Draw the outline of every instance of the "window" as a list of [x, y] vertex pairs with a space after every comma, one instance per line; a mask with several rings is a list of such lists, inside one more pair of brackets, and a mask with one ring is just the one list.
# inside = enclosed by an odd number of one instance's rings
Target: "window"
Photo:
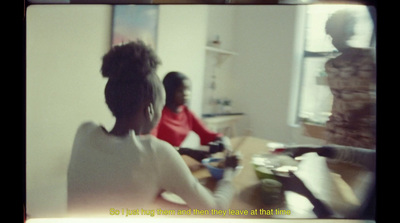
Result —
[[369, 47], [373, 44], [374, 40], [373, 22], [370, 15], [369, 7], [361, 5], [311, 5], [306, 7], [305, 26], [304, 49], [302, 63], [300, 83], [300, 93], [297, 100], [298, 106], [295, 120], [297, 124], [304, 122], [308, 122], [320, 124], [324, 124], [329, 118], [333, 100], [332, 94], [326, 80], [327, 76], [325, 72], [325, 65], [326, 61], [339, 55], [339, 53], [332, 44], [330, 36], [325, 33], [325, 23], [330, 16], [338, 10], [345, 9], [351, 10], [356, 19], [356, 23], [354, 29], [355, 33], [348, 42], [350, 46], [364, 48]]

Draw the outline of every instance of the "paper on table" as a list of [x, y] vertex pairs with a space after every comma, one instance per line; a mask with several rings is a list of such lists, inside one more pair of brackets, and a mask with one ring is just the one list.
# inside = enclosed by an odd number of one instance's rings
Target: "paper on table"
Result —
[[313, 194], [316, 198], [320, 200], [326, 205], [339, 217], [345, 217], [349, 216], [355, 212], [360, 208], [360, 202], [349, 185], [337, 174], [331, 173], [327, 165], [325, 157], [318, 156], [318, 153], [308, 153], [303, 155], [304, 159], [299, 163], [298, 170], [294, 173], [298, 178], [302, 180], [305, 185]]

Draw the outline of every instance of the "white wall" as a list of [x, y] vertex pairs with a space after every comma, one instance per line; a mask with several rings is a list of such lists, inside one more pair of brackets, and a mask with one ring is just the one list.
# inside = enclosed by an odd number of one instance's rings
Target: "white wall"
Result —
[[237, 8], [235, 20], [235, 28], [233, 33], [235, 50], [240, 54], [234, 57], [234, 65], [232, 71], [233, 84], [231, 91], [235, 105], [241, 109], [247, 115], [245, 121], [241, 123], [241, 132], [245, 128], [252, 128], [254, 136], [286, 143], [301, 142], [318, 142], [313, 139], [303, 137], [301, 129], [292, 127], [288, 125], [289, 114], [293, 114], [292, 97], [292, 87], [296, 85], [296, 79], [299, 74], [299, 47], [302, 29], [298, 30], [298, 6], [278, 5], [256, 5], [252, 6], [242, 6]]
[[[215, 105], [215, 99], [232, 99], [229, 90], [232, 80], [231, 76], [233, 63], [232, 57], [226, 57], [223, 63], [216, 65], [217, 61], [217, 54], [213, 52], [206, 52], [206, 56], [204, 78], [203, 107], [203, 113], [211, 113], [220, 112], [218, 106]], [[231, 51], [235, 49], [234, 42], [235, 37], [234, 35], [236, 10], [239, 6], [225, 5], [213, 5], [209, 7], [207, 29], [207, 44], [209, 44], [218, 36], [221, 43], [219, 48]], [[215, 80], [216, 82], [215, 89], [210, 88], [212, 81], [212, 76], [215, 75]]]
[[27, 59], [26, 78], [26, 161], [27, 215], [40, 217], [63, 215], [66, 205], [66, 173], [73, 141], [76, 130], [83, 121], [91, 120], [109, 127], [113, 123], [113, 119], [104, 101], [104, 88], [106, 81], [100, 74], [101, 56], [109, 50], [111, 21], [111, 7], [94, 5], [88, 6], [53, 5], [49, 6], [30, 6], [27, 10], [27, 32], [26, 55]]
[[[215, 72], [217, 80], [216, 98], [227, 97], [232, 98], [234, 111], [245, 112], [246, 116], [239, 124], [239, 134], [247, 128], [252, 128], [254, 136], [274, 140], [288, 142], [294, 133], [288, 125], [288, 119], [293, 68], [295, 64], [293, 59], [295, 28], [297, 16], [297, 10], [295, 6], [251, 5], [249, 6], [210, 6], [208, 26], [208, 40], [212, 40], [216, 35], [220, 35], [221, 48], [235, 51], [239, 55], [229, 57], [224, 63], [214, 69], [211, 53], [207, 54], [205, 77], [210, 76]], [[203, 103], [206, 112], [213, 111], [209, 107], [205, 99]], [[206, 91], [210, 78], [206, 79]]]
[[250, 117], [250, 126], [253, 131], [254, 136], [275, 140], [284, 141], [289, 133], [286, 128], [290, 85], [291, 81], [291, 73], [293, 46], [294, 28], [294, 22], [296, 18], [295, 7], [285, 6], [245, 6], [238, 9], [237, 20], [237, 28], [235, 33], [236, 49], [240, 55], [235, 58], [235, 67], [233, 77], [237, 82], [234, 94], [237, 101], [241, 106], [246, 114]]
[[201, 113], [203, 90], [203, 79], [205, 55], [206, 34], [208, 6], [202, 5], [160, 5], [157, 52], [163, 64], [158, 68], [158, 73], [162, 79], [169, 71], [178, 71], [187, 75], [192, 83], [192, 99], [189, 107], [200, 117]]

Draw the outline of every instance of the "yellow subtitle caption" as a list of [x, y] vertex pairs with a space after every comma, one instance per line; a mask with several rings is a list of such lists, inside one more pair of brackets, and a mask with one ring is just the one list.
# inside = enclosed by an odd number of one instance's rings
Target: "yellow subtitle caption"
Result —
[[284, 215], [290, 215], [292, 211], [281, 209], [265, 209], [241, 210], [236, 210], [232, 209], [224, 210], [213, 209], [207, 210], [198, 209], [176, 210], [152, 209], [137, 209], [121, 208], [123, 209], [110, 208], [109, 214], [113, 216], [126, 216], [124, 217], [133, 216], [139, 216], [137, 215], [146, 216], [151, 216], [149, 217], [168, 215], [190, 215], [194, 216], [203, 215], [226, 216], [252, 216], [256, 215], [261, 216]]

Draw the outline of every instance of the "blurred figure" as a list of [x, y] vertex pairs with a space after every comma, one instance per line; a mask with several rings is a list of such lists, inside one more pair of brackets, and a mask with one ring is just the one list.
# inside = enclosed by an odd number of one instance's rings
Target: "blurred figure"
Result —
[[334, 144], [359, 147], [372, 149], [376, 149], [376, 138], [375, 129], [376, 117], [375, 112], [376, 99], [375, 95], [376, 87], [376, 79], [375, 64], [373, 56], [373, 51], [370, 49], [354, 48], [348, 45], [347, 41], [354, 35], [354, 31], [355, 19], [350, 11], [344, 10], [340, 10], [333, 14], [326, 23], [326, 33], [331, 36], [334, 47], [342, 53], [338, 57], [328, 60], [325, 65], [326, 72], [328, 75], [328, 83], [334, 98], [333, 100], [332, 113], [326, 124], [327, 134], [327, 143]]

